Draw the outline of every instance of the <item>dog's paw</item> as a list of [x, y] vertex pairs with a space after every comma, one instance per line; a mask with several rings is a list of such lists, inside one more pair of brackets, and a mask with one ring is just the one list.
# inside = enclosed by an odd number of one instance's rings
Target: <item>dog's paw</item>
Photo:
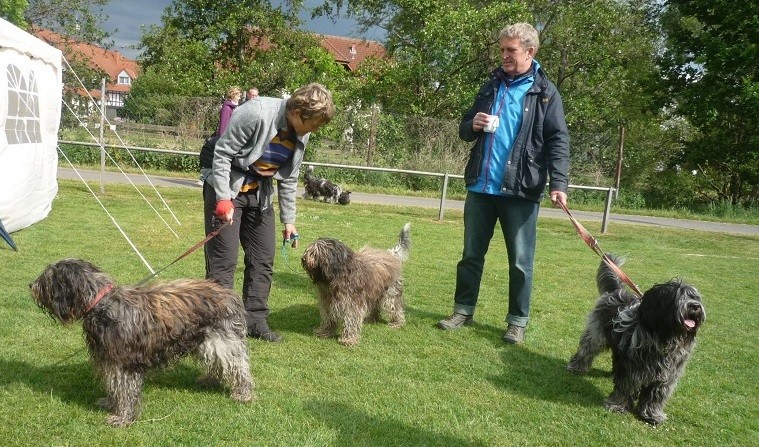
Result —
[[340, 337], [339, 336], [338, 341], [341, 345], [350, 347], [351, 346], [356, 346], [359, 342], [358, 338], [354, 337]]
[[661, 412], [640, 412], [638, 415], [640, 419], [648, 424], [653, 426], [657, 426], [662, 423], [666, 421], [667, 417], [665, 413]]
[[575, 374], [582, 375], [587, 374], [589, 370], [589, 368], [576, 362], [570, 361], [567, 365], [566, 369], [570, 372]]
[[96, 405], [100, 408], [107, 411], [112, 411], [115, 407], [115, 406], [112, 400], [108, 398], [101, 398], [96, 401]]
[[331, 338], [334, 334], [333, 330], [329, 329], [325, 329], [319, 328], [314, 331], [314, 335], [318, 338]]
[[247, 403], [251, 402], [256, 399], [256, 395], [252, 390], [248, 389], [241, 390], [235, 390], [230, 394], [230, 398], [235, 401], [241, 403]]
[[216, 378], [209, 375], [201, 375], [197, 380], [197, 384], [202, 388], [216, 388], [221, 386], [221, 382]]
[[116, 427], [124, 427], [130, 425], [134, 422], [134, 419], [121, 416], [114, 414], [110, 414], [106, 419], [106, 423], [111, 426]]
[[405, 325], [405, 321], [392, 321], [388, 323], [388, 325], [390, 328], [397, 329], [402, 327]]
[[624, 404], [621, 404], [617, 402], [611, 401], [608, 399], [604, 401], [604, 407], [609, 411], [611, 411], [621, 413], [626, 413], [628, 410], [628, 406]]

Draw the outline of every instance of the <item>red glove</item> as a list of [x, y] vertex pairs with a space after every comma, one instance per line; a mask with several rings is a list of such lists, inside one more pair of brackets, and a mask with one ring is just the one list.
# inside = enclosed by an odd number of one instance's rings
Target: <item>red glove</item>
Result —
[[231, 200], [221, 200], [217, 202], [215, 210], [215, 215], [219, 218], [226, 221], [228, 214], [231, 218], [231, 212], [235, 209]]

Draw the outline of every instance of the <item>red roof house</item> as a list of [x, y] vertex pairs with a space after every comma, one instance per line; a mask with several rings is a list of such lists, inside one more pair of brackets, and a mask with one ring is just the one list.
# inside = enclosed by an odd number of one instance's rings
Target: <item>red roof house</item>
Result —
[[[124, 101], [131, 88], [132, 81], [139, 76], [139, 64], [134, 60], [126, 58], [118, 51], [108, 50], [92, 44], [73, 40], [62, 35], [46, 29], [35, 29], [34, 34], [39, 38], [62, 51], [66, 60], [71, 60], [85, 58], [89, 60], [89, 66], [99, 69], [107, 74], [106, 89], [107, 105], [118, 109], [124, 105]], [[94, 99], [99, 99], [101, 95], [101, 90], [94, 90], [89, 93]], [[76, 89], [84, 95], [78, 85]], [[68, 66], [64, 61], [64, 71]]]
[[385, 57], [386, 53], [385, 48], [379, 42], [368, 40], [327, 35], [315, 35], [319, 40], [321, 46], [331, 54], [332, 54], [336, 61], [350, 71], [355, 71], [362, 62], [367, 58], [371, 56], [381, 58]]

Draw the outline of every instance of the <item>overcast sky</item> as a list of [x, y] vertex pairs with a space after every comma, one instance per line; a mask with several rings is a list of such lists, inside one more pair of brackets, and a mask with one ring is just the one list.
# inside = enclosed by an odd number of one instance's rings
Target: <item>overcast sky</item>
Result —
[[[172, 0], [111, 0], [104, 8], [105, 14], [109, 16], [107, 21], [103, 24], [105, 29], [110, 31], [118, 29], [111, 37], [114, 42], [113, 49], [119, 51], [127, 57], [135, 59], [138, 54], [137, 50], [131, 49], [130, 46], [136, 46], [139, 42], [141, 34], [141, 27], [153, 24], [160, 24], [160, 19], [164, 9], [170, 4]], [[366, 36], [358, 35], [354, 21], [345, 19], [333, 24], [329, 19], [321, 18], [312, 21], [309, 14], [303, 14], [301, 18], [305, 21], [304, 29], [317, 33], [351, 37], [363, 37], [374, 40], [383, 40], [382, 30], [370, 31]], [[306, 0], [306, 7], [312, 7], [320, 4], [321, 0]]]

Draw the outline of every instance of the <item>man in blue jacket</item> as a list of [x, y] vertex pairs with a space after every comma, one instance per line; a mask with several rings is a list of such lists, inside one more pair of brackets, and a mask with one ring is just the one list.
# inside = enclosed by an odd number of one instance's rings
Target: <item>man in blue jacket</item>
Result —
[[567, 197], [569, 162], [569, 138], [561, 98], [554, 84], [548, 80], [540, 65], [534, 58], [539, 46], [537, 30], [529, 24], [517, 23], [500, 30], [499, 41], [502, 66], [491, 72], [488, 80], [480, 89], [471, 108], [463, 116], [459, 130], [460, 138], [466, 141], [475, 141], [464, 173], [467, 190], [464, 212], [464, 246], [462, 258], [458, 264], [453, 313], [450, 317], [438, 322], [439, 329], [450, 330], [472, 324], [486, 255], [496, 222], [500, 222], [508, 254], [509, 274], [509, 306], [506, 321], [508, 325], [502, 339], [509, 343], [522, 343], [529, 316], [539, 204], [548, 181], [552, 204], [566, 203]]

